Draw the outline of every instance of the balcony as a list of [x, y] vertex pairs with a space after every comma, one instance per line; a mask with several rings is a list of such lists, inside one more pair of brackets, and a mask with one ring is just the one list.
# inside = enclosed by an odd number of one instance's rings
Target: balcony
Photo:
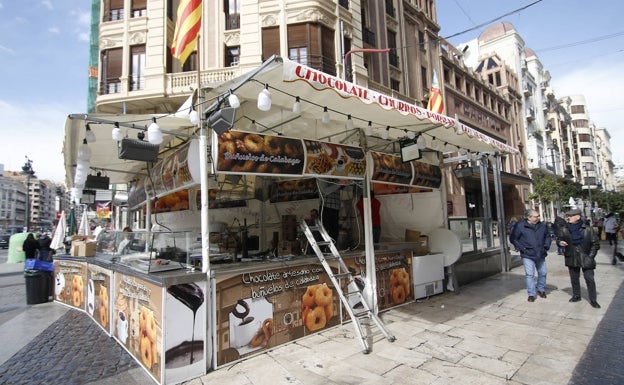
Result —
[[387, 15], [393, 17], [393, 19], [396, 15], [396, 12], [394, 7], [393, 7], [391, 2], [386, 2], [385, 10]]
[[393, 52], [389, 52], [389, 63], [393, 66], [397, 68], [399, 68], [399, 56], [395, 53]]
[[535, 110], [532, 108], [528, 108], [526, 111], [526, 117], [527, 121], [531, 122], [535, 120]]
[[523, 91], [524, 96], [532, 96], [533, 94], [533, 90], [531, 86], [527, 84], [527, 85], [524, 86]]

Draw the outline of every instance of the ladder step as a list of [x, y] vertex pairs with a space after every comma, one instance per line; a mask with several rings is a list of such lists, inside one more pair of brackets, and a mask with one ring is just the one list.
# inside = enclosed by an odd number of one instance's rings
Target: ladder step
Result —
[[323, 258], [327, 260], [336, 260], [340, 259], [340, 257], [335, 255], [332, 253], [323, 253]]
[[322, 246], [327, 246], [332, 244], [332, 242], [330, 241], [316, 241], [317, 245]]
[[345, 272], [347, 273], [342, 273], [334, 274], [333, 277], [338, 280], [345, 278], [351, 278], [351, 273], [349, 272]]

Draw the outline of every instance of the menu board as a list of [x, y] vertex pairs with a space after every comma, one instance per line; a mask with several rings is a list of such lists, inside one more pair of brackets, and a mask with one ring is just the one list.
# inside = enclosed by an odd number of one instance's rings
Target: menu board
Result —
[[85, 311], [86, 302], [85, 302], [87, 286], [86, 262], [59, 259], [54, 261], [54, 272], [55, 276], [54, 289], [55, 292], [54, 299], [69, 306]]
[[236, 131], [232, 130], [221, 134], [218, 138], [216, 170], [223, 173], [245, 173], [279, 175], [302, 175], [304, 160], [304, 151], [301, 139], [266, 135], [255, 133]]
[[162, 338], [162, 288], [136, 277], [115, 272], [114, 277], [115, 286], [114, 295], [112, 325], [113, 336], [119, 341], [154, 378], [157, 382], [161, 383], [161, 371], [164, 358], [162, 352], [163, 343]]
[[303, 140], [306, 147], [306, 164], [305, 173], [310, 175], [341, 176], [353, 178], [363, 178], [366, 170], [366, 164], [365, 153], [361, 148], [332, 143], [309, 140]]
[[370, 152], [371, 157], [373, 164], [371, 180], [377, 183], [406, 185], [407, 186], [416, 186], [428, 188], [439, 188], [442, 181], [442, 172], [439, 166], [416, 160], [404, 163], [399, 156], [377, 152]]
[[88, 264], [87, 271], [87, 301], [86, 305], [87, 313], [103, 328], [108, 332], [112, 329], [110, 324], [111, 314], [111, 271], [93, 264]]
[[217, 363], [221, 365], [244, 358], [249, 355], [296, 339], [340, 323], [340, 316], [338, 312], [339, 297], [322, 266], [315, 263], [285, 268], [219, 276], [216, 283], [217, 335]]

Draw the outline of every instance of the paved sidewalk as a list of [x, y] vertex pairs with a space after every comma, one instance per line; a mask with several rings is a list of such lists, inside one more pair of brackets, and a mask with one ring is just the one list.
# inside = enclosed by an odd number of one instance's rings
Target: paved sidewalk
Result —
[[[604, 242], [597, 258], [596, 279], [601, 310], [589, 306], [584, 283], [581, 277], [583, 301], [569, 304], [571, 288], [563, 257], [551, 252], [547, 260], [549, 271], [546, 299], [539, 298], [533, 303], [527, 302], [522, 267], [462, 287], [460, 294], [446, 293], [383, 312], [381, 317], [398, 339], [392, 344], [376, 331], [372, 353], [363, 355], [350, 323], [327, 330], [220, 369], [186, 383], [192, 385], [216, 382], [231, 384], [432, 384], [511, 384], [542, 385], [624, 384], [624, 368], [619, 362], [619, 352], [624, 344], [624, 327], [621, 321], [624, 311], [623, 265], [612, 266], [608, 243]], [[128, 354], [91, 322], [85, 314], [54, 303], [14, 308], [3, 303], [0, 309], [0, 383], [93, 384], [154, 384], [151, 378], [129, 358]], [[53, 369], [57, 365], [76, 373], [75, 377], [27, 376], [39, 367]], [[0, 284], [16, 274], [7, 271], [6, 264], [0, 264]], [[6, 320], [7, 312], [16, 315]], [[89, 355], [89, 361], [79, 360]]]

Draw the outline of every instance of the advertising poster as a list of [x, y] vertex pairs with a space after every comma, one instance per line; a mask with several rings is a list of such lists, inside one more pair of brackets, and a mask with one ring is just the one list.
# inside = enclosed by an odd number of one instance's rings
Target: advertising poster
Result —
[[379, 182], [409, 185], [412, 180], [412, 169], [411, 162], [403, 163], [400, 156], [398, 156], [371, 151], [370, 153], [373, 161], [373, 168], [372, 181]]
[[86, 302], [85, 303], [87, 286], [86, 262], [66, 260], [54, 260], [54, 267], [55, 278], [54, 287], [54, 298], [58, 301], [81, 310], [85, 310]]
[[442, 180], [442, 172], [439, 166], [434, 165], [426, 163], [419, 161], [411, 161], [414, 172], [413, 175], [413, 179], [411, 182], [412, 185], [426, 187], [436, 188], [436, 189], [440, 187]]
[[303, 171], [304, 159], [304, 151], [301, 139], [278, 136], [274, 136], [236, 131], [228, 131], [218, 136], [217, 171], [228, 173], [244, 173], [278, 175], [301, 175]]
[[111, 271], [93, 264], [88, 264], [87, 271], [87, 301], [86, 305], [87, 313], [103, 328], [110, 333], [111, 306]]
[[111, 216], [111, 201], [96, 201], [96, 214], [97, 218], [104, 219], [109, 219]]
[[128, 196], [128, 204], [129, 208], [135, 208], [147, 200], [147, 196], [144, 184], [144, 180], [139, 180], [135, 184], [131, 186]]
[[165, 306], [167, 310], [165, 316], [165, 355], [165, 383], [177, 383], [203, 375], [206, 370], [205, 352], [206, 330], [206, 301], [209, 297], [206, 292], [206, 281], [183, 283], [167, 287], [165, 294]]
[[[414, 294], [412, 288], [412, 251], [401, 251], [399, 252], [375, 253], [375, 260], [377, 287], [378, 308], [381, 310], [393, 307], [414, 300]], [[359, 290], [363, 290], [365, 283], [364, 277], [366, 269], [366, 261], [364, 255], [357, 257], [348, 257], [343, 260], [355, 278], [351, 285], [357, 285]], [[358, 295], [354, 295], [349, 298], [350, 301], [359, 301]], [[352, 307], [357, 308], [358, 303], [352, 303]]]
[[161, 381], [161, 371], [163, 362], [162, 347], [162, 288], [139, 278], [115, 272], [115, 283], [112, 324], [113, 335], [160, 384]]
[[279, 181], [273, 182], [270, 192], [270, 203], [315, 199], [319, 199], [318, 191], [319, 191], [316, 179], [312, 178], [301, 178], [301, 179], [286, 181]]
[[268, 270], [217, 277], [216, 290], [217, 330], [217, 363], [221, 365], [240, 359], [268, 348], [277, 346], [340, 323], [339, 306], [339, 297], [321, 265], [310, 264], [272, 270]]
[[382, 183], [371, 183], [372, 189], [376, 196], [388, 195], [397, 194], [409, 194], [426, 192], [430, 192], [433, 190], [429, 188], [423, 188], [403, 185], [399, 185]]
[[152, 214], [158, 213], [169, 212], [175, 212], [180, 211], [189, 210], [189, 189], [183, 189], [178, 191], [162, 196], [152, 201]]
[[306, 147], [306, 164], [305, 173], [313, 175], [323, 175], [344, 176], [354, 178], [363, 178], [366, 170], [366, 164], [365, 153], [361, 148], [342, 145], [333, 143], [310, 140], [303, 140]]

